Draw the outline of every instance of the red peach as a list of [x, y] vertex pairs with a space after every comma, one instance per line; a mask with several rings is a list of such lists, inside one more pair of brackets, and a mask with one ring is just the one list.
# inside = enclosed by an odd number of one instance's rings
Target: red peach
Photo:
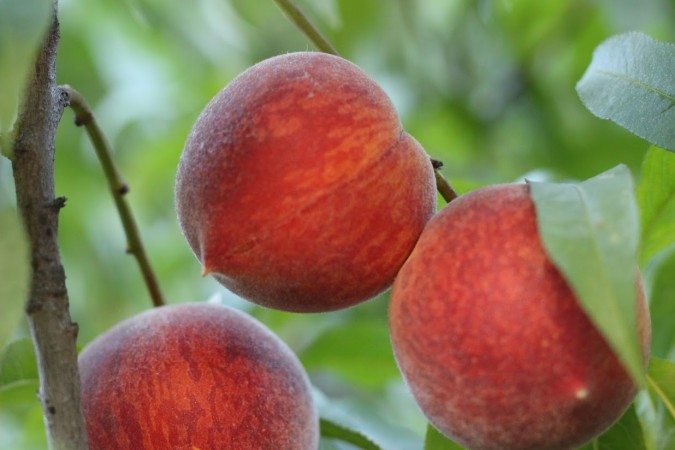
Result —
[[176, 208], [182, 231], [205, 271], [234, 292], [259, 305], [296, 312], [318, 312], [344, 308], [372, 297], [388, 288], [435, 209], [435, 181], [430, 159], [417, 141], [404, 132], [391, 102], [379, 86], [355, 65], [337, 56], [307, 52], [288, 54], [268, 59], [246, 70], [215, 96], [195, 123], [180, 160], [176, 183]]
[[79, 361], [85, 419], [91, 449], [138, 450], [149, 449], [258, 449], [281, 450], [317, 449], [318, 445], [318, 420], [306, 374], [296, 357], [284, 343], [261, 324], [243, 313], [219, 305], [203, 304], [185, 304], [152, 309], [122, 322], [90, 343], [81, 353]]
[[[596, 437], [618, 419], [636, 395], [636, 386], [603, 337], [585, 314], [568, 284], [546, 254], [538, 234], [534, 205], [526, 185], [499, 185], [476, 190], [453, 201], [428, 223], [411, 255], [400, 271], [392, 290], [390, 312], [391, 339], [399, 367], [420, 408], [434, 426], [447, 436], [470, 449], [490, 450], [573, 449]], [[645, 358], [649, 353], [650, 329], [647, 305], [639, 282], [637, 321]]]

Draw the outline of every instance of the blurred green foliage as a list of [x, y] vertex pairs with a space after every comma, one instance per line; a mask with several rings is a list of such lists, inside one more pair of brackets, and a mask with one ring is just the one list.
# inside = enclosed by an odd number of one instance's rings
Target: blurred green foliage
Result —
[[1, 276], [0, 289], [0, 303], [2, 310], [0, 317], [0, 348], [7, 344], [17, 324], [21, 320], [24, 309], [23, 302], [16, 300], [25, 298], [29, 287], [29, 247], [23, 231], [22, 225], [13, 208], [0, 202], [0, 255], [7, 255], [0, 259], [0, 272]]
[[0, 150], [11, 142], [9, 136], [17, 104], [26, 79], [32, 68], [37, 49], [44, 34], [50, 23], [51, 2], [47, 0], [1, 0], [0, 5], [0, 82], [2, 98], [0, 105], [0, 133], [2, 137], [0, 141]]
[[[191, 125], [210, 98], [237, 74], [258, 61], [280, 53], [312, 49], [300, 33], [289, 23], [272, 1], [222, 0], [171, 2], [155, 0], [98, 1], [60, 0], [61, 38], [57, 82], [72, 85], [86, 96], [115, 150], [115, 158], [130, 188], [129, 198], [149, 254], [169, 303], [201, 301], [213, 296], [256, 315], [292, 347], [306, 365], [313, 383], [345, 410], [373, 418], [368, 427], [376, 435], [407, 436], [397, 442], [419, 442], [399, 449], [422, 448], [427, 425], [397, 374], [386, 331], [387, 294], [346, 311], [308, 316], [258, 309], [228, 293], [210, 278], [201, 278], [199, 266], [180, 233], [173, 209], [173, 184], [178, 159]], [[675, 4], [668, 0], [572, 0], [561, 2], [522, 0], [300, 0], [299, 4], [344, 57], [354, 61], [382, 85], [398, 107], [405, 129], [418, 139], [432, 156], [445, 162], [443, 172], [461, 193], [484, 184], [522, 179], [585, 179], [623, 162], [637, 175], [648, 144], [613, 124], [597, 119], [581, 104], [573, 87], [586, 69], [595, 46], [612, 34], [638, 29], [658, 39], [675, 43]], [[80, 325], [80, 341], [83, 345], [116, 322], [152, 306], [133, 259], [125, 253], [125, 239], [99, 165], [83, 131], [71, 124], [72, 113], [67, 110], [58, 134], [56, 164], [56, 192], [69, 198], [62, 212], [59, 232], [73, 319]], [[0, 390], [0, 448], [46, 449], [34, 381], [27, 380], [20, 390]], [[12, 180], [9, 161], [0, 158], [0, 197], [11, 198]], [[660, 356], [673, 356], [673, 333], [659, 336]], [[655, 278], [672, 287], [672, 279], [656, 274]], [[14, 333], [17, 338], [28, 335], [24, 325]], [[672, 296], [661, 302], [672, 310]]]

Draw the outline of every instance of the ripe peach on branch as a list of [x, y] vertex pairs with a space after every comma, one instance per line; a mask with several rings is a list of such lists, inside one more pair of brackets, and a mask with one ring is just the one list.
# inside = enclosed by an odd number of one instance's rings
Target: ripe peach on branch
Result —
[[177, 212], [184, 235], [204, 269], [230, 290], [260, 305], [289, 311], [316, 312], [340, 309], [368, 299], [388, 288], [436, 207], [435, 178], [431, 160], [418, 142], [404, 131], [392, 103], [381, 88], [355, 65], [337, 56], [302, 51], [270, 58], [246, 70], [214, 97], [197, 120], [186, 143], [178, 169], [175, 194]]
[[168, 306], [152, 309], [122, 322], [90, 343], [82, 352], [79, 358], [84, 414], [91, 449], [214, 449], [218, 448], [316, 450], [319, 438], [319, 426], [307, 376], [296, 357], [282, 341], [262, 325], [243, 313], [223, 306], [203, 303]]
[[[632, 379], [606, 341], [587, 316], [573, 292], [542, 246], [528, 185], [494, 185], [471, 192], [456, 199], [429, 222], [412, 253], [397, 277], [392, 290], [390, 321], [393, 348], [401, 371], [419, 406], [433, 425], [446, 435], [468, 448], [486, 450], [565, 449], [576, 448], [597, 436], [617, 420], [634, 399], [637, 389]], [[637, 324], [645, 362], [649, 354], [650, 332], [649, 314], [641, 284], [637, 282]]]

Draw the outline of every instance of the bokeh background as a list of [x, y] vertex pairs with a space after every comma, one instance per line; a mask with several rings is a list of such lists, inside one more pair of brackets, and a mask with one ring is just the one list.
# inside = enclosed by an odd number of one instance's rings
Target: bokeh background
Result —
[[[387, 294], [345, 311], [315, 315], [288, 314], [257, 308], [235, 297], [210, 278], [201, 278], [199, 265], [180, 234], [173, 207], [173, 187], [177, 161], [190, 128], [207, 101], [236, 75], [258, 61], [282, 53], [314, 49], [270, 0], [194, 0], [189, 2], [150, 0], [60, 0], [61, 38], [57, 82], [71, 85], [86, 95], [115, 151], [115, 158], [130, 189], [129, 200], [168, 303], [215, 300], [244, 309], [263, 321], [296, 351], [316, 385], [335, 407], [392, 443], [390, 449], [420, 449], [426, 425], [401, 380], [391, 352], [387, 328]], [[298, 0], [300, 6], [341, 53], [371, 75], [393, 99], [406, 130], [420, 141], [431, 156], [444, 162], [443, 173], [461, 193], [482, 185], [523, 179], [584, 179], [624, 162], [639, 176], [640, 161], [649, 145], [614, 124], [597, 119], [584, 108], [573, 89], [589, 63], [594, 47], [612, 34], [639, 29], [657, 39], [675, 42], [675, 2], [664, 0]], [[67, 197], [67, 207], [61, 212], [60, 239], [74, 321], [78, 321], [82, 346], [118, 321], [152, 306], [133, 258], [125, 253], [125, 238], [98, 162], [83, 130], [72, 125], [72, 113], [67, 110], [57, 136], [56, 193]], [[40, 409], [34, 394], [36, 385], [28, 383], [20, 389], [0, 393], [0, 448], [46, 449]], [[13, 188], [9, 161], [0, 158], [0, 196], [11, 199]], [[673, 356], [673, 335], [655, 336], [657, 356]], [[17, 338], [27, 335], [25, 324], [14, 332]], [[324, 441], [323, 449], [347, 447]]]

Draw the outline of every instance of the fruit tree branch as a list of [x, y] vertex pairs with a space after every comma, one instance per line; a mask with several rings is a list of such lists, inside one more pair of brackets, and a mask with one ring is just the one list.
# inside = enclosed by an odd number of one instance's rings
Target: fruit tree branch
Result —
[[75, 112], [75, 122], [77, 126], [84, 126], [91, 141], [104, 172], [127, 238], [127, 252], [133, 255], [137, 261], [154, 306], [161, 306], [165, 304], [157, 279], [149, 261], [140, 237], [140, 233], [137, 225], [125, 196], [128, 192], [128, 187], [122, 178], [112, 158], [112, 152], [110, 146], [98, 124], [91, 109], [82, 95], [76, 90], [66, 84], [60, 88], [68, 96], [70, 108]]
[[[335, 48], [321, 33], [318, 29], [307, 17], [292, 0], [274, 0], [277, 5], [318, 50], [327, 53], [339, 56], [339, 54]], [[449, 203], [457, 197], [457, 194], [438, 169], [443, 164], [435, 160], [432, 160], [438, 192]]]
[[68, 297], [57, 238], [59, 209], [64, 206], [65, 199], [54, 197], [54, 155], [56, 131], [67, 100], [56, 86], [56, 56], [59, 39], [59, 26], [57, 16], [57, 0], [53, 4], [52, 24], [37, 57], [34, 70], [29, 79], [16, 124], [12, 144], [12, 164], [18, 207], [30, 243], [32, 272], [26, 311], [37, 359], [40, 383], [38, 395], [42, 405], [49, 447], [53, 450], [76, 450], [87, 449], [87, 439], [81, 406], [76, 345], [78, 326], [71, 321]]

